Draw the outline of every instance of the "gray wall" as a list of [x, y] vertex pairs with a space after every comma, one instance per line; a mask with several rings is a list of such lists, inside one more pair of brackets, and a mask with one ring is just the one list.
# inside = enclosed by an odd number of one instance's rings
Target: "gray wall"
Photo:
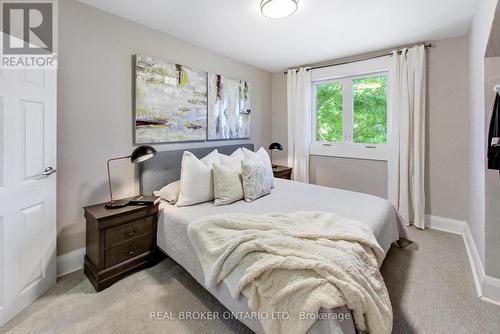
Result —
[[[464, 220], [469, 219], [469, 170], [468, 145], [470, 139], [469, 122], [469, 100], [468, 71], [469, 59], [468, 54], [469, 46], [467, 37], [460, 37], [432, 42], [436, 46], [428, 51], [428, 78], [427, 127], [426, 187], [427, 205], [426, 212], [433, 215]], [[387, 197], [387, 163], [383, 162], [329, 157], [312, 157], [310, 166], [311, 170], [311, 181], [318, 184], [374, 194]], [[272, 82], [273, 92], [272, 100], [273, 110], [273, 120], [272, 131], [273, 140], [286, 144], [287, 140], [286, 117], [286, 77], [281, 73], [274, 73]], [[275, 155], [278, 163], [286, 164], [286, 152]]]
[[[131, 54], [139, 53], [223, 74], [250, 82], [252, 91], [252, 140], [257, 148], [261, 145], [268, 145], [271, 139], [271, 73], [215, 53], [118, 17], [71, 0], [59, 1], [59, 38], [58, 107], [58, 252], [59, 256], [85, 246], [85, 226], [82, 207], [107, 200], [106, 159], [129, 154], [133, 148], [131, 97], [132, 86]], [[112, 166], [114, 188], [117, 198], [137, 194], [138, 188], [133, 166], [128, 161], [120, 161]], [[157, 145], [157, 149], [166, 150], [218, 145], [213, 143]], [[225, 144], [235, 144], [249, 141], [232, 141]]]
[[469, 118], [469, 106], [468, 37], [462, 37], [432, 42], [436, 46], [428, 51], [428, 80], [426, 142], [426, 178], [425, 182], [426, 192], [426, 213], [433, 215], [467, 221], [469, 217], [469, 186], [468, 177], [470, 172], [468, 152], [468, 146], [470, 141]]
[[354, 159], [313, 155], [310, 158], [310, 183], [353, 191], [375, 195], [380, 197], [387, 198], [387, 162], [381, 161]]

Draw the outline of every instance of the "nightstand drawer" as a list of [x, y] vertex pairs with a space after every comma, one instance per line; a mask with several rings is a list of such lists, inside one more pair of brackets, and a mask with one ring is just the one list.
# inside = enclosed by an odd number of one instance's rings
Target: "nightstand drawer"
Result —
[[278, 172], [280, 173], [275, 173], [275, 175], [274, 175], [276, 178], [289, 179], [291, 178], [291, 173], [289, 172]]
[[146, 235], [131, 240], [113, 247], [106, 250], [106, 267], [109, 267], [126, 260], [134, 257], [150, 250], [153, 248], [153, 234], [146, 234]]
[[151, 216], [144, 219], [138, 220], [122, 225], [112, 228], [106, 230], [106, 248], [110, 248], [124, 242], [145, 234], [149, 234], [153, 232], [153, 217]]

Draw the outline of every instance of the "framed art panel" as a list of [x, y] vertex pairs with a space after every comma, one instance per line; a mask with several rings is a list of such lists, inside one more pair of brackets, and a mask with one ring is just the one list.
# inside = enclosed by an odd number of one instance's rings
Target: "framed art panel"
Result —
[[154, 58], [141, 55], [135, 55], [135, 104], [134, 119], [135, 144], [154, 143], [165, 143], [195, 141], [205, 141], [207, 131], [207, 72], [181, 65], [170, 63]]
[[210, 73], [208, 77], [208, 140], [246, 139], [250, 137], [250, 120], [251, 116], [250, 99], [250, 88], [248, 83], [244, 81], [232, 79], [219, 74], [214, 74]]

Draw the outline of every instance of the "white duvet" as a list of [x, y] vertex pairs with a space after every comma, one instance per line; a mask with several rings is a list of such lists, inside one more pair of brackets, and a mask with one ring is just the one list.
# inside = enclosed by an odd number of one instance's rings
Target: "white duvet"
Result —
[[[315, 321], [310, 315], [318, 312], [322, 308], [328, 309], [345, 306], [352, 310], [356, 328], [361, 331], [368, 330], [372, 333], [392, 333], [392, 310], [388, 294], [379, 270], [385, 255], [369, 227], [362, 223], [337, 216], [331, 213], [313, 212], [296, 212], [298, 213], [255, 215], [231, 214], [205, 217], [188, 226], [188, 233], [202, 266], [207, 286], [212, 288], [223, 280], [235, 299], [240, 293], [247, 297], [250, 309], [266, 315], [259, 320], [266, 333], [305, 333]], [[279, 312], [286, 312], [286, 316], [268, 316], [284, 314]]]

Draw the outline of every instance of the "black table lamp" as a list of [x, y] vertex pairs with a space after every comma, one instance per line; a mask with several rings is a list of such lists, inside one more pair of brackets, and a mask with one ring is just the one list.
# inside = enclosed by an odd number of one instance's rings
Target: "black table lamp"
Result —
[[[269, 149], [271, 153], [271, 163], [273, 160], [272, 156], [273, 152], [274, 151], [283, 151], [283, 146], [279, 143], [275, 143], [277, 142], [273, 143], [269, 146]], [[277, 165], [272, 165], [273, 168], [277, 167]]]
[[105, 207], [109, 209], [121, 208], [127, 206], [129, 202], [128, 200], [116, 200], [113, 198], [111, 182], [110, 169], [110, 162], [115, 160], [128, 159], [130, 158], [131, 162], [135, 164], [143, 162], [155, 156], [156, 151], [153, 147], [145, 145], [147, 146], [139, 146], [133, 151], [131, 155], [109, 159], [107, 163], [108, 181], [110, 197], [110, 201], [106, 203]]

